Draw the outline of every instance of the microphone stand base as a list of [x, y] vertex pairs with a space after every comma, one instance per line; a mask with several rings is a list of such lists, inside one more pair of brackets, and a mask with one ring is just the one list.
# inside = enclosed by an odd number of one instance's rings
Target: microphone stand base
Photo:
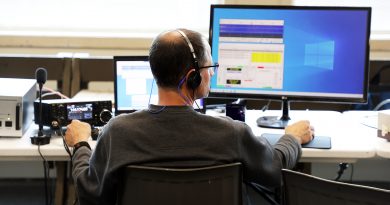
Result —
[[31, 141], [32, 144], [35, 145], [45, 145], [50, 143], [50, 140], [51, 136], [49, 135], [44, 135], [42, 136], [36, 136], [30, 137]]

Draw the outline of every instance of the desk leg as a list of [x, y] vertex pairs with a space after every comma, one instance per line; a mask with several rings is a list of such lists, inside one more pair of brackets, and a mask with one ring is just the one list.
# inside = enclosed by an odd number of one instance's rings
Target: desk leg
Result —
[[[74, 184], [72, 176], [70, 176], [67, 181], [67, 204], [69, 205], [73, 205], [76, 199], [76, 194], [74, 186]], [[72, 169], [71, 166], [70, 169]]]
[[64, 200], [66, 193], [63, 191], [67, 190], [65, 189], [66, 185], [66, 181], [67, 175], [66, 177], [67, 167], [67, 162], [61, 162], [57, 161], [55, 162], [56, 166], [56, 176], [57, 174], [56, 181], [55, 195], [54, 204], [57, 205], [62, 205], [64, 204]]

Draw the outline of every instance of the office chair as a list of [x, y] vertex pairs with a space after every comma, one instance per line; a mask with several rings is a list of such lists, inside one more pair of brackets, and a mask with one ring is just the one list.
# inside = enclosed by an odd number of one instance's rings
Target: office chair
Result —
[[360, 205], [364, 204], [377, 205], [384, 205], [390, 203], [390, 190], [386, 190], [372, 187], [352, 184], [328, 180], [306, 174], [285, 169], [283, 169], [282, 172], [283, 182], [284, 200], [286, 205], [327, 205], [331, 204], [336, 205], [340, 204], [351, 205]]
[[218, 204], [229, 205], [242, 205], [242, 182], [241, 163], [233, 163], [229, 164], [200, 168], [187, 168], [183, 169], [163, 168], [139, 166], [127, 166], [124, 171], [122, 185], [119, 189], [118, 198], [118, 205], [128, 204], [137, 205], [149, 205], [153, 204], [164, 205], [214, 205]]

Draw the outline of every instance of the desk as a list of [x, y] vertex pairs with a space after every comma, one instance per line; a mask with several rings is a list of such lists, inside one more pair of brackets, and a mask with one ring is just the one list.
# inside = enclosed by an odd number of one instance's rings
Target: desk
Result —
[[367, 137], [371, 138], [374, 143], [376, 154], [379, 157], [390, 159], [390, 142], [383, 138], [377, 137], [377, 131], [378, 115], [376, 111], [347, 111], [343, 113], [343, 120], [346, 124], [348, 122], [354, 129], [358, 129], [353, 132], [357, 132], [363, 135], [363, 134]]
[[384, 158], [390, 159], [390, 142], [389, 142], [385, 139], [383, 139], [378, 137], [377, 141], [378, 141], [376, 149], [377, 155]]
[[[359, 159], [369, 158], [374, 157], [376, 152], [375, 139], [367, 135], [358, 131], [353, 131], [354, 127], [350, 127], [343, 122], [344, 118], [340, 112], [332, 111], [290, 111], [289, 114], [291, 118], [291, 123], [301, 120], [310, 120], [311, 124], [315, 127], [315, 133], [319, 136], [327, 136], [331, 137], [332, 144], [332, 148], [328, 150], [304, 148], [300, 162], [355, 162]], [[264, 112], [256, 110], [246, 110], [246, 122], [252, 129], [255, 135], [259, 136], [263, 133], [284, 133], [284, 130], [271, 129], [258, 127], [256, 123], [256, 118], [263, 116], [279, 116], [283, 113], [280, 111], [268, 111]]]
[[[316, 131], [316, 135], [324, 135], [332, 137], [332, 149], [328, 150], [314, 149], [305, 148], [302, 155], [301, 162], [355, 162], [359, 159], [373, 158], [377, 155], [389, 158], [390, 153], [389, 149], [390, 143], [383, 141], [383, 139], [376, 137], [376, 133], [374, 129], [364, 126], [349, 118], [356, 119], [353, 113], [341, 113], [333, 111], [290, 111], [291, 122], [305, 119], [310, 120]], [[9, 161], [19, 161], [42, 160], [38, 152], [37, 146], [30, 143], [30, 138], [37, 126], [33, 124], [22, 138], [0, 138], [0, 160]], [[66, 186], [66, 164], [70, 159], [63, 146], [62, 137], [53, 135], [50, 144], [41, 146], [41, 151], [47, 160], [56, 161], [57, 169], [55, 204], [62, 204], [63, 198], [63, 191]], [[283, 130], [261, 128], [256, 125], [256, 119], [259, 117], [272, 115], [276, 116], [281, 115], [282, 111], [269, 111], [263, 112], [256, 110], [247, 110], [246, 115], [246, 122], [252, 129], [255, 135], [259, 136], [263, 133], [283, 133]], [[226, 115], [224, 114], [208, 111], [207, 114], [214, 115]], [[95, 140], [90, 142], [91, 147], [94, 148], [96, 144]], [[362, 113], [355, 114], [361, 116]]]
[[[68, 153], [65, 151], [61, 135], [60, 136], [53, 135], [48, 145], [42, 145], [40, 148], [42, 154], [47, 161], [55, 161], [56, 167], [56, 185], [54, 199], [54, 204], [59, 205], [63, 204], [65, 199], [69, 181], [67, 179], [67, 164], [70, 159]], [[0, 137], [0, 161], [43, 161], [39, 154], [37, 145], [32, 145], [31, 142], [30, 137], [36, 134], [38, 126], [36, 125], [31, 125], [30, 127], [23, 137], [19, 138], [10, 138]], [[96, 143], [95, 141], [90, 141], [90, 146], [95, 147]]]
[[[31, 142], [30, 137], [34, 135], [38, 126], [32, 124], [23, 137], [19, 138], [10, 138], [0, 137], [0, 161], [41, 161], [42, 159], [39, 154], [37, 145], [32, 145]], [[61, 136], [53, 135], [48, 145], [42, 145], [40, 148], [42, 155], [49, 161], [70, 161], [69, 156], [65, 150]], [[91, 141], [90, 143], [93, 148], [97, 142]]]

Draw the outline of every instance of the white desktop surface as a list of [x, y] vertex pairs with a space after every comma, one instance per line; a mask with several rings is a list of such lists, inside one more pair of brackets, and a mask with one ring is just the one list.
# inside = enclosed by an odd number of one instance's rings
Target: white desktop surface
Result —
[[[380, 138], [376, 137], [376, 133], [374, 129], [362, 125], [352, 120], [347, 120], [350, 118], [347, 114], [343, 114], [333, 111], [290, 111], [291, 123], [301, 120], [308, 119], [315, 128], [315, 132], [317, 136], [327, 136], [331, 137], [332, 149], [318, 149], [304, 148], [302, 155], [301, 162], [354, 162], [360, 159], [375, 157], [377, 152], [380, 157], [390, 158], [390, 143]], [[37, 126], [33, 124], [27, 133], [21, 138], [10, 138], [0, 137], [0, 160], [16, 161], [41, 160], [37, 146], [31, 144], [30, 138], [36, 130]], [[52, 136], [50, 144], [41, 146], [41, 151], [47, 160], [68, 161], [69, 157], [64, 148], [61, 136]], [[261, 116], [276, 116], [281, 114], [281, 111], [268, 111], [264, 112], [256, 110], [246, 110], [246, 122], [252, 129], [255, 135], [259, 136], [264, 133], [284, 133], [283, 129], [271, 129], [258, 127], [256, 123], [256, 119]], [[226, 115], [223, 113], [219, 113], [208, 111], [209, 115]], [[90, 144], [93, 149], [96, 145], [96, 141], [89, 140]], [[353, 120], [359, 118], [352, 116]]]
[[[289, 115], [291, 119], [290, 124], [300, 120], [309, 120], [315, 129], [315, 135], [320, 136], [327, 136], [331, 137], [331, 149], [323, 149], [303, 148], [301, 162], [354, 162], [360, 159], [374, 157], [376, 152], [375, 147], [375, 139], [372, 137], [353, 128], [348, 123], [346, 126], [343, 120], [343, 116], [340, 112], [332, 111], [301, 111], [290, 111]], [[284, 129], [271, 129], [258, 127], [256, 123], [257, 118], [263, 116], [281, 116], [282, 111], [277, 111], [271, 110], [264, 112], [257, 110], [246, 110], [246, 122], [252, 129], [253, 132], [257, 137], [264, 133], [284, 133]]]
[[[38, 126], [34, 124], [29, 127], [29, 129], [23, 137], [19, 138], [0, 137], [0, 161], [30, 161], [43, 160], [39, 154], [38, 150], [38, 146], [31, 144], [31, 140], [30, 137], [35, 135]], [[46, 160], [57, 161], [70, 161], [70, 158], [64, 148], [63, 141], [61, 136], [53, 135], [50, 140], [50, 144], [45, 145], [41, 145], [40, 148], [42, 154]], [[91, 147], [95, 147], [96, 143], [95, 141], [90, 140]]]
[[376, 130], [378, 123], [378, 115], [376, 111], [347, 111], [343, 113], [344, 118], [344, 122], [348, 122], [353, 124], [353, 126], [357, 129], [363, 134], [372, 138], [375, 146], [377, 156], [385, 158], [390, 158], [390, 142], [383, 138], [377, 137], [377, 128]]
[[377, 138], [379, 139], [376, 141], [378, 141], [376, 149], [377, 153], [377, 155], [381, 157], [390, 159], [390, 142], [385, 139], [381, 138]]

